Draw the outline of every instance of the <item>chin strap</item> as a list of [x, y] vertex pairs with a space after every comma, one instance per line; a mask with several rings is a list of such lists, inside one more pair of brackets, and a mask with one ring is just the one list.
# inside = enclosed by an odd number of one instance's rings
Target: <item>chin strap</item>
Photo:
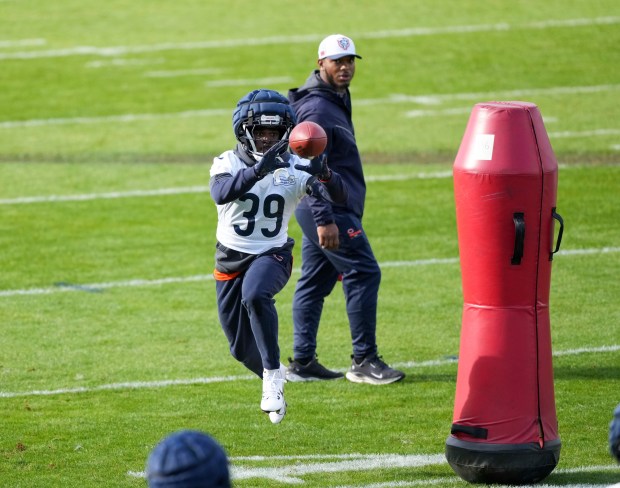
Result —
[[264, 154], [265, 153], [261, 153], [254, 151], [252, 151], [248, 150], [247, 152], [249, 156], [251, 156], [254, 160], [255, 162], [259, 162], [262, 158]]

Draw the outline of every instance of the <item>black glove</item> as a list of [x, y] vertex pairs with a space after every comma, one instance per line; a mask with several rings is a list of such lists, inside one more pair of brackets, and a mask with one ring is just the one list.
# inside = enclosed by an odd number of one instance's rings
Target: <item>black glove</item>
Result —
[[306, 172], [317, 177], [321, 182], [326, 182], [330, 180], [331, 176], [331, 171], [327, 164], [327, 156], [325, 153], [317, 157], [310, 159], [310, 164], [295, 164], [295, 169], [301, 170]]
[[285, 168], [289, 166], [289, 163], [284, 161], [278, 156], [283, 149], [288, 146], [288, 140], [281, 140], [273, 146], [267, 151], [264, 154], [260, 161], [254, 165], [254, 170], [257, 177], [262, 178], [271, 172], [279, 168]]

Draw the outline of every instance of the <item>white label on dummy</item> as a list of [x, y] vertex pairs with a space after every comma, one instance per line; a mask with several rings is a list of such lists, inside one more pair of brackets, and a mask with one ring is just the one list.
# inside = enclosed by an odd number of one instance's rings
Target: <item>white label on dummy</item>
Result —
[[473, 148], [472, 155], [474, 159], [481, 160], [492, 160], [492, 156], [494, 143], [494, 134], [477, 134], [474, 139], [473, 144]]

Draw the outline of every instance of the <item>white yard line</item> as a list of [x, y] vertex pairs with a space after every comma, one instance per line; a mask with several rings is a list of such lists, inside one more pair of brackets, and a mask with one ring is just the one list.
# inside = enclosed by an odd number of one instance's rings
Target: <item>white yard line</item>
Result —
[[110, 58], [112, 59], [90, 61], [90, 62], [85, 63], [85, 67], [89, 68], [93, 68], [97, 69], [112, 66], [149, 66], [155, 64], [161, 64], [165, 62], [165, 58], [149, 59], [125, 58]]
[[230, 116], [232, 110], [228, 109], [206, 109], [202, 110], [193, 110], [171, 113], [153, 114], [149, 113], [137, 114], [125, 114], [105, 116], [89, 117], [60, 118], [38, 119], [32, 119], [20, 121], [8, 121], [0, 122], [0, 129], [7, 129], [19, 127], [32, 127], [52, 125], [80, 124], [115, 123], [121, 122], [123, 123], [147, 120], [152, 120], [182, 118], [206, 117], [219, 116]]
[[149, 190], [133, 190], [99, 193], [68, 195], [51, 195], [43, 196], [21, 197], [9, 199], [0, 199], [0, 205], [12, 205], [41, 203], [49, 203], [79, 201], [88, 201], [106, 199], [112, 199], [138, 197], [144, 197], [201, 193], [209, 193], [209, 186], [193, 186], [191, 187], [164, 188]]
[[[55, 286], [36, 288], [5, 290], [0, 290], [0, 298], [6, 297], [44, 295], [66, 292], [85, 292], [98, 293], [107, 289], [158, 286], [181, 283], [202, 282], [213, 281], [213, 277], [210, 273], [181, 277], [170, 277], [154, 279], [144, 279], [140, 278], [122, 281], [83, 284], [77, 283], [57, 282]], [[459, 263], [459, 258], [436, 258], [406, 261], [388, 261], [380, 263], [382, 269], [439, 265], [445, 264], [452, 265]], [[557, 256], [586, 255], [604, 254], [620, 252], [620, 247], [603, 247], [605, 248], [565, 250], [557, 252]], [[301, 269], [295, 268], [292, 273], [299, 273]]]
[[[173, 43], [175, 42], [129, 46], [109, 46], [105, 47], [81, 46], [59, 49], [23, 51], [0, 54], [0, 60], [13, 59], [31, 59], [89, 55], [94, 56], [118, 56], [130, 54], [176, 50], [217, 49], [223, 48], [283, 44], [316, 43], [322, 39], [322, 35], [313, 34], [309, 35], [283, 36], [189, 42]], [[595, 25], [615, 25], [620, 23], [620, 17], [610, 16], [606, 17], [567, 19], [551, 19], [543, 21], [514, 24], [501, 23], [438, 27], [421, 27], [360, 33], [356, 33], [352, 36], [356, 39], [386, 39], [400, 37], [408, 37], [487, 32], [517, 30], [536, 30], [552, 28], [577, 28]]]
[[593, 129], [595, 130], [577, 131], [548, 132], [548, 136], [551, 138], [570, 138], [595, 137], [613, 135], [620, 135], [620, 129]]
[[461, 108], [437, 109], [422, 109], [409, 111], [405, 112], [404, 116], [410, 118], [437, 117], [468, 114], [472, 111], [472, 107], [463, 107]]
[[142, 389], [149, 388], [163, 388], [171, 386], [205, 384], [224, 382], [243, 381], [258, 378], [254, 375], [239, 375], [235, 376], [230, 376], [202, 378], [150, 381], [128, 382], [107, 384], [90, 387], [84, 387], [62, 388], [51, 390], [35, 390], [28, 392], [8, 392], [0, 391], [0, 398], [10, 398], [26, 396], [47, 396], [65, 394], [72, 394], [93, 392], [97, 391], [120, 390]]
[[[312, 455], [306, 456], [280, 456], [264, 457], [263, 460], [270, 463], [288, 459], [297, 460], [289, 465], [274, 467], [265, 467], [245, 466], [240, 462], [243, 458], [230, 457], [231, 465], [231, 476], [232, 480], [255, 479], [261, 479], [290, 484], [304, 484], [304, 480], [300, 476], [319, 473], [334, 473], [352, 471], [366, 471], [405, 468], [418, 468], [433, 465], [442, 465], [447, 463], [444, 454], [418, 455], [388, 454], [352, 454], [348, 455], [326, 455], [321, 457], [325, 459], [346, 459], [342, 461], [299, 463], [299, 460], [318, 458]], [[143, 478], [147, 476], [144, 471], [128, 471], [128, 476], [139, 478]], [[449, 479], [455, 481], [459, 479], [454, 477]]]
[[320, 473], [334, 473], [348, 471], [365, 471], [381, 469], [412, 468], [446, 464], [445, 454], [427, 455], [409, 455], [390, 454], [386, 455], [378, 455], [371, 457], [365, 456], [359, 459], [332, 462], [312, 463], [294, 463], [287, 466], [271, 467], [247, 467], [239, 465], [232, 465], [232, 478], [236, 480], [249, 479], [267, 479], [287, 483], [305, 483], [299, 476]]
[[196, 76], [202, 76], [217, 75], [222, 73], [224, 71], [220, 68], [206, 68], [202, 69], [195, 69], [173, 70], [150, 71], [143, 74], [143, 76], [147, 77], [156, 78], [171, 78], [175, 77]]
[[[376, 483], [360, 485], [341, 485], [334, 488], [402, 488], [420, 486], [430, 486], [448, 484], [446, 483], [464, 482], [461, 478], [455, 476], [440, 478], [424, 479], [413, 481], [400, 481]], [[519, 485], [519, 488], [613, 488], [620, 487], [620, 484], [616, 485], [602, 484], [566, 484], [562, 483], [557, 485], [545, 483], [540, 483], [531, 485]], [[514, 488], [516, 485], [501, 485], [497, 484], [493, 488]]]
[[[106, 384], [88, 387], [82, 387], [62, 388], [46, 390], [35, 390], [16, 392], [0, 391], [0, 398], [11, 398], [31, 396], [45, 396], [86, 393], [101, 391], [142, 389], [157, 389], [170, 387], [227, 382], [258, 380], [255, 375], [232, 375], [229, 376], [203, 377], [199, 378], [145, 381], [125, 382]], [[553, 352], [554, 357], [573, 355], [604, 353], [614, 353], [620, 351], [620, 344], [588, 347]], [[412, 369], [416, 368], [437, 367], [459, 363], [456, 358], [424, 361], [411, 361], [391, 364], [394, 367]]]
[[[253, 479], [260, 479], [292, 484], [304, 484], [303, 475], [322, 473], [337, 473], [351, 471], [368, 471], [405, 468], [418, 468], [434, 465], [446, 465], [447, 461], [444, 453], [415, 455], [379, 453], [373, 454], [354, 454], [271, 456], [229, 457], [232, 480]], [[458, 482], [461, 478], [454, 476], [447, 477], [406, 481], [392, 481], [367, 484], [341, 485], [336, 488], [390, 488], [437, 485]], [[586, 472], [604, 472], [618, 470], [616, 465], [600, 465], [571, 468], [558, 468], [551, 473], [550, 477], [559, 474], [576, 474]], [[608, 484], [560, 484], [539, 483], [532, 485], [522, 485], [523, 488], [595, 488], [608, 487]], [[270, 466], [264, 467], [252, 465], [244, 465], [243, 461], [264, 462], [271, 465], [285, 461], [291, 461], [289, 465]], [[128, 477], [145, 478], [147, 474], [143, 471], [128, 471]], [[325, 462], [313, 462], [319, 459], [332, 460]], [[507, 487], [509, 485], [495, 485], [499, 488]]]
[[[393, 104], [414, 103], [425, 106], [435, 106], [449, 101], [468, 100], [478, 100], [509, 99], [514, 100], [522, 97], [584, 94], [601, 93], [620, 90], [620, 84], [606, 84], [602, 85], [574, 86], [564, 86], [541, 88], [530, 88], [506, 90], [487, 92], [472, 92], [420, 95], [392, 94], [385, 97], [374, 99], [366, 99], [356, 100], [355, 105], [378, 105]], [[462, 110], [462, 108], [456, 108], [451, 110]], [[415, 112], [411, 112], [415, 117]]]
[[[400, 488], [420, 486], [428, 486], [441, 485], [458, 482], [464, 482], [461, 478], [455, 476], [450, 477], [423, 479], [412, 481], [402, 481], [386, 482], [358, 485], [341, 485], [334, 488]], [[598, 484], [566, 484], [562, 483], [557, 485], [544, 483], [540, 483], [532, 485], [519, 485], [519, 488], [613, 488], [620, 485]], [[516, 485], [501, 485], [497, 484], [493, 488], [514, 488]]]
[[243, 86], [247, 85], [252, 86], [266, 86], [278, 84], [292, 83], [293, 79], [290, 77], [272, 77], [270, 78], [246, 79], [231, 79], [213, 80], [205, 82], [204, 85], [209, 88], [218, 87], [222, 87]]
[[46, 44], [46, 40], [41, 38], [36, 38], [32, 39], [8, 40], [0, 40], [0, 49], [8, 49], [18, 47], [24, 47], [43, 46]]

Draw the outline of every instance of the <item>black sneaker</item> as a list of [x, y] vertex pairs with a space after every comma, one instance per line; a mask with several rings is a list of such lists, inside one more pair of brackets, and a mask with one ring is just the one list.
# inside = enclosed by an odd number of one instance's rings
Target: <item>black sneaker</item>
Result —
[[349, 381], [357, 383], [365, 383], [377, 385], [389, 384], [401, 380], [405, 377], [405, 373], [401, 371], [391, 368], [383, 361], [381, 356], [376, 356], [366, 357], [359, 365], [352, 356], [352, 364], [350, 368], [346, 373], [346, 377]]
[[329, 370], [319, 363], [317, 357], [314, 357], [308, 364], [304, 365], [290, 358], [289, 358], [289, 365], [286, 372], [286, 380], [293, 382], [300, 382], [324, 380], [331, 380], [343, 378], [344, 374], [340, 372]]

